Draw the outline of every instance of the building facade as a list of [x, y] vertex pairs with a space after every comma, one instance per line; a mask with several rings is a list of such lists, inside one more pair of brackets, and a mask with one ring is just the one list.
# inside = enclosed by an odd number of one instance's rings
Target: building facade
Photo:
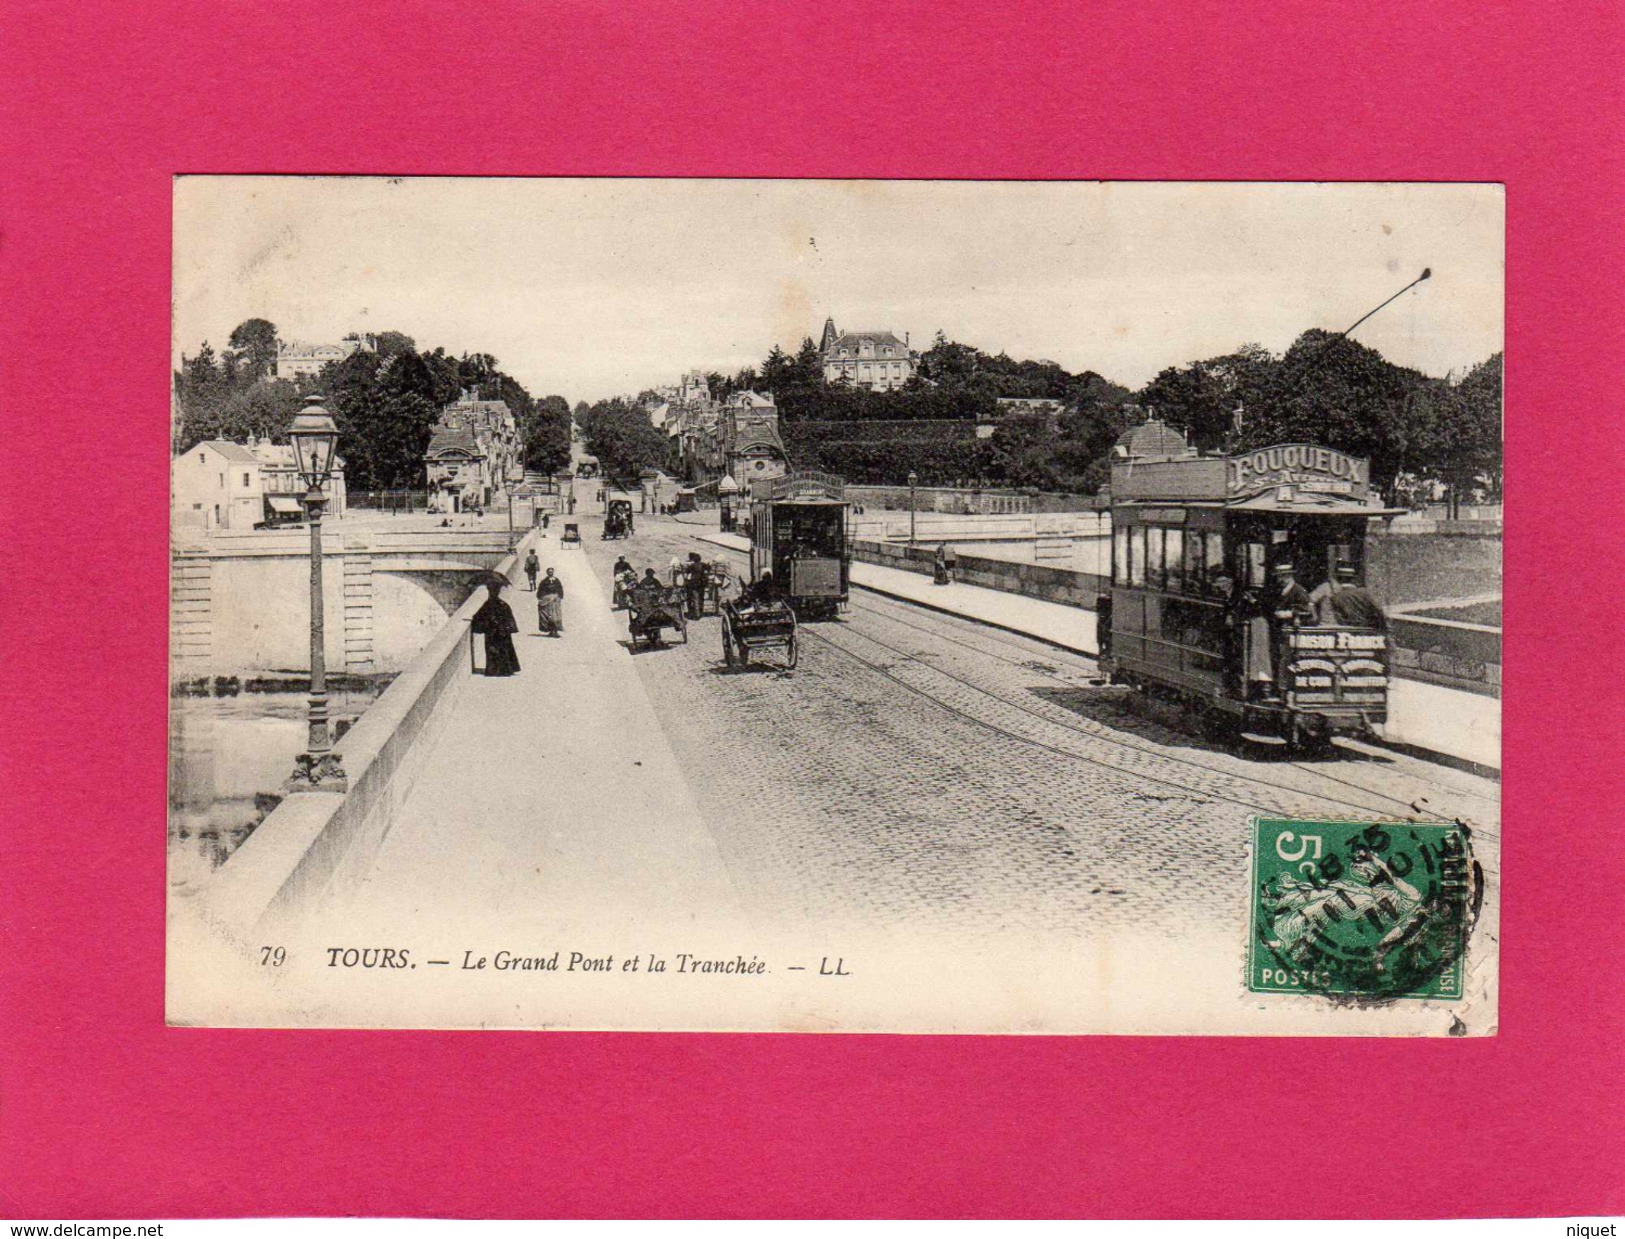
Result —
[[316, 375], [327, 364], [342, 361], [360, 350], [374, 351], [375, 345], [371, 337], [353, 336], [338, 344], [313, 344], [296, 341], [279, 342], [274, 376], [279, 379], [294, 379]]
[[426, 481], [428, 492], [428, 511], [438, 513], [455, 513], [484, 507], [490, 496], [486, 457], [472, 432], [464, 428], [443, 426], [436, 428], [425, 454]]
[[515, 416], [503, 400], [483, 400], [466, 390], [458, 400], [445, 407], [424, 457], [430, 511], [451, 513], [506, 502], [512, 487], [524, 481], [523, 446]]
[[[305, 515], [302, 499], [307, 489], [297, 469], [291, 444], [277, 444], [251, 437], [246, 444], [220, 440], [202, 442], [172, 459], [172, 502], [175, 527], [211, 532], [216, 530], [239, 531], [300, 521]], [[348, 507], [343, 460], [335, 458], [333, 472], [324, 488], [326, 517], [342, 516]]]
[[910, 349], [907, 332], [902, 340], [889, 331], [838, 332], [832, 318], [827, 318], [819, 349], [825, 383], [845, 382], [866, 390], [885, 391], [901, 388], [916, 374], [919, 356]]
[[734, 394], [725, 402], [721, 419], [723, 471], [742, 487], [748, 487], [748, 482], [784, 476], [788, 471], [787, 453], [779, 432], [778, 411], [772, 394], [746, 391]]
[[243, 445], [222, 440], [201, 442], [172, 459], [172, 508], [175, 526], [203, 530], [250, 530], [264, 521], [263, 483], [259, 459]]
[[[302, 498], [307, 488], [298, 471], [292, 444], [277, 444], [251, 436], [246, 445], [248, 451], [259, 461], [265, 506], [264, 519], [268, 525], [302, 519], [304, 514]], [[327, 500], [323, 516], [342, 517], [347, 507], [347, 495], [343, 459], [335, 457], [333, 471], [324, 490]]]

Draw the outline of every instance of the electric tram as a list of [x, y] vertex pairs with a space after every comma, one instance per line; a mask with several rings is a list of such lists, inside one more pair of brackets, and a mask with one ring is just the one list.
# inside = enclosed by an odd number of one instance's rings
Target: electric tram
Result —
[[[1374, 521], [1402, 513], [1382, 506], [1370, 494], [1368, 461], [1307, 443], [1280, 445], [1227, 456], [1198, 455], [1178, 430], [1153, 420], [1126, 432], [1114, 449], [1112, 468], [1112, 581], [1097, 610], [1101, 668], [1113, 681], [1185, 703], [1208, 733], [1297, 750], [1321, 748], [1335, 736], [1379, 736], [1387, 719], [1388, 643], [1385, 620], [1374, 606], [1368, 624], [1326, 623], [1320, 594], [1364, 582], [1368, 532]], [[1286, 566], [1302, 592], [1291, 591]], [[1315, 606], [1304, 606], [1308, 591], [1315, 591]]]
[[848, 598], [851, 551], [849, 535], [849, 511], [843, 479], [831, 475], [807, 471], [771, 480], [768, 496], [753, 503], [751, 582], [757, 584], [770, 573], [774, 595], [787, 601], [801, 619], [833, 618]]

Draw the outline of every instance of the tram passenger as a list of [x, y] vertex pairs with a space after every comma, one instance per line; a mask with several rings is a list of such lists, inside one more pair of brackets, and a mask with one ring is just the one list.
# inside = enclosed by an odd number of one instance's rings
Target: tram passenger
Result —
[[1290, 560], [1281, 560], [1274, 565], [1272, 594], [1270, 600], [1272, 617], [1282, 625], [1295, 621], [1306, 623], [1314, 621], [1314, 609], [1309, 594], [1296, 579], [1295, 567]]
[[1272, 637], [1269, 610], [1260, 591], [1254, 587], [1242, 590], [1235, 614], [1240, 630], [1242, 677], [1245, 682], [1245, 695], [1250, 701], [1272, 697], [1274, 681]]
[[1294, 564], [1289, 560], [1281, 560], [1275, 564], [1269, 592], [1254, 609], [1259, 613], [1248, 616], [1247, 651], [1249, 690], [1269, 700], [1279, 700], [1279, 668], [1285, 663], [1285, 646], [1289, 630], [1301, 623], [1314, 623], [1314, 611], [1308, 592], [1296, 581]]
[[1387, 616], [1368, 591], [1356, 583], [1356, 569], [1354, 563], [1340, 562], [1335, 566], [1333, 580], [1311, 593], [1311, 600], [1315, 603], [1318, 621], [1323, 624], [1375, 629], [1379, 631], [1387, 631]]

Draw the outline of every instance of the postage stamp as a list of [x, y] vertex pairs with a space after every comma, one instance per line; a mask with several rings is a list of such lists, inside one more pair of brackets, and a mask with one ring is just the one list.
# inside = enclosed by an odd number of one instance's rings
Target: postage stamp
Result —
[[1316, 994], [1358, 1000], [1462, 997], [1465, 948], [1482, 887], [1472, 855], [1469, 827], [1460, 823], [1283, 820], [1255, 818], [1253, 822], [1253, 882], [1248, 988], [1258, 993]]

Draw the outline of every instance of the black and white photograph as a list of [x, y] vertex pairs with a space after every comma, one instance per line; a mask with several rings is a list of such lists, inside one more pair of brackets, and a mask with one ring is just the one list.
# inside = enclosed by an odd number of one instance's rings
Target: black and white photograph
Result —
[[1505, 195], [1493, 184], [188, 176], [174, 179], [166, 1014], [178, 1026], [1037, 1034], [1487, 1036], [1498, 1030]]

